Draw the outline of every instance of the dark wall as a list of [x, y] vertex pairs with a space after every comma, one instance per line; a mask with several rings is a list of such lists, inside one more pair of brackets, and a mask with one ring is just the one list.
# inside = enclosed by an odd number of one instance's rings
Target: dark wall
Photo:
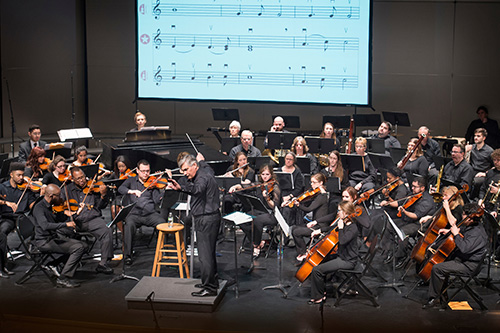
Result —
[[[135, 98], [135, 2], [131, 0], [88, 0], [16, 1], [0, 0], [2, 77], [8, 79], [18, 132], [23, 138], [30, 123], [39, 122], [45, 133], [55, 133], [59, 128], [71, 128], [71, 71], [73, 71], [76, 120], [76, 127], [85, 127], [86, 94], [85, 87], [85, 55], [87, 60], [89, 125], [94, 133], [122, 133], [134, 126], [132, 118], [137, 106], [132, 103]], [[463, 135], [468, 124], [475, 116], [475, 110], [481, 103], [490, 106], [490, 117], [500, 119], [500, 66], [498, 62], [500, 47], [500, 3], [496, 1], [478, 3], [473, 1], [374, 1], [373, 18], [373, 107], [378, 111], [408, 112], [414, 128], [399, 128], [405, 136], [401, 140], [404, 144], [415, 132], [411, 130], [425, 123], [438, 135]], [[319, 129], [323, 114], [349, 114], [354, 112], [353, 107], [339, 107], [271, 104], [139, 101], [137, 107], [147, 115], [149, 125], [171, 125], [175, 134], [204, 134], [206, 142], [215, 145], [214, 137], [206, 131], [207, 127], [223, 125], [212, 120], [211, 107], [231, 107], [239, 108], [243, 126], [255, 130], [263, 130], [269, 128], [272, 114], [301, 115], [302, 128]], [[10, 118], [5, 83], [2, 79], [2, 113], [4, 137], [10, 137]], [[369, 109], [357, 109], [360, 113], [372, 113]]]

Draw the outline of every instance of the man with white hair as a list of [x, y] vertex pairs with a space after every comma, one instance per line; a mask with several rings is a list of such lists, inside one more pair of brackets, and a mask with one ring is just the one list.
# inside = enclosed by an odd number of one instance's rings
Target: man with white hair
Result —
[[229, 126], [230, 138], [237, 138], [241, 135], [239, 135], [241, 129], [241, 125], [239, 121], [235, 120], [233, 120], [230, 124]]
[[238, 145], [232, 148], [229, 154], [229, 157], [233, 160], [238, 152], [243, 152], [245, 153], [247, 157], [261, 157], [261, 151], [253, 145], [253, 136], [252, 132], [248, 130], [244, 130], [241, 134], [241, 144]]

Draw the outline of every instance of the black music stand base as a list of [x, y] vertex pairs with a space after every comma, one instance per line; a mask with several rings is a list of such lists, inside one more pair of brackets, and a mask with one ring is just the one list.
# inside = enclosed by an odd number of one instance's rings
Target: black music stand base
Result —
[[396, 281], [396, 268], [395, 270], [396, 262], [396, 243], [398, 240], [398, 236], [396, 232], [394, 234], [394, 239], [392, 247], [393, 258], [392, 259], [392, 282], [388, 282], [380, 285], [376, 288], [393, 288], [398, 294], [402, 293], [400, 288], [399, 287], [404, 285], [404, 283], [399, 281], [400, 282]]
[[287, 298], [288, 292], [287, 294], [286, 288], [290, 287], [291, 286], [287, 284], [283, 284], [282, 279], [282, 272], [283, 264], [282, 266], [283, 256], [283, 245], [284, 233], [282, 229], [280, 227], [280, 243], [278, 247], [277, 261], [278, 263], [278, 284], [264, 287], [262, 290], [278, 289], [279, 290], [283, 293], [283, 298]]

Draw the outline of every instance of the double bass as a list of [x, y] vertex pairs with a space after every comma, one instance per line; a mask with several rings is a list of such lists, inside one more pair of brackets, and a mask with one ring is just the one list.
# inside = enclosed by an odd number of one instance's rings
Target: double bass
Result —
[[[424, 281], [428, 281], [430, 278], [432, 269], [434, 265], [444, 262], [453, 251], [455, 250], [456, 246], [453, 235], [450, 231], [444, 235], [440, 235], [427, 249], [427, 254], [426, 259], [423, 263], [418, 273], [419, 277]], [[470, 214], [460, 221], [457, 225], [458, 228], [460, 225], [470, 218], [481, 217], [484, 213], [484, 209], [481, 208], [476, 211]]]
[[[332, 253], [336, 253], [338, 246], [338, 239], [339, 235], [338, 231], [337, 222], [339, 218], [338, 218], [330, 224], [335, 227], [320, 240], [308, 251], [307, 256], [304, 262], [297, 272], [296, 271], [295, 277], [302, 283], [308, 278], [312, 271], [314, 267], [320, 264], [328, 254]], [[350, 214], [345, 218], [350, 221], [353, 217], [359, 217], [362, 213], [362, 208], [357, 207], [354, 213]]]

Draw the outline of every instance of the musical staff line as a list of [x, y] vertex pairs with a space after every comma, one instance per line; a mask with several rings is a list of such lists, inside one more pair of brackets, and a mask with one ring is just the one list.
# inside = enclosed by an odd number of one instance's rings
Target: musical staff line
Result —
[[339, 51], [357, 51], [359, 48], [359, 38], [351, 38], [327, 37], [318, 34], [314, 34], [301, 36], [281, 36], [253, 35], [249, 36], [233, 35], [174, 34], [162, 33], [159, 28], [153, 35], [153, 43], [155, 48], [168, 47], [188, 51], [197, 47], [204, 47], [210, 49], [218, 48], [226, 51], [230, 48], [244, 48], [251, 52], [257, 48], [290, 49], [321, 49], [324, 51], [332, 50]]
[[354, 75], [329, 75], [309, 74], [305, 71], [302, 73], [292, 73], [288, 74], [284, 73], [265, 73], [218, 71], [199, 71], [194, 69], [190, 71], [184, 71], [177, 70], [174, 62], [170, 69], [164, 69], [160, 66], [154, 69], [155, 74], [154, 79], [157, 85], [174, 81], [178, 83], [191, 83], [211, 85], [248, 85], [281, 86], [297, 86], [316, 87], [320, 89], [327, 88], [334, 88], [347, 89], [358, 88], [358, 77]]
[[159, 0], [152, 2], [152, 14], [157, 20], [162, 16], [186, 16], [209, 17], [248, 17], [271, 18], [299, 18], [322, 19], [360, 19], [360, 7], [352, 6], [298, 6], [276, 5], [231, 5], [227, 4], [221, 5], [208, 5], [198, 4], [194, 5], [188, 4], [161, 4]]

